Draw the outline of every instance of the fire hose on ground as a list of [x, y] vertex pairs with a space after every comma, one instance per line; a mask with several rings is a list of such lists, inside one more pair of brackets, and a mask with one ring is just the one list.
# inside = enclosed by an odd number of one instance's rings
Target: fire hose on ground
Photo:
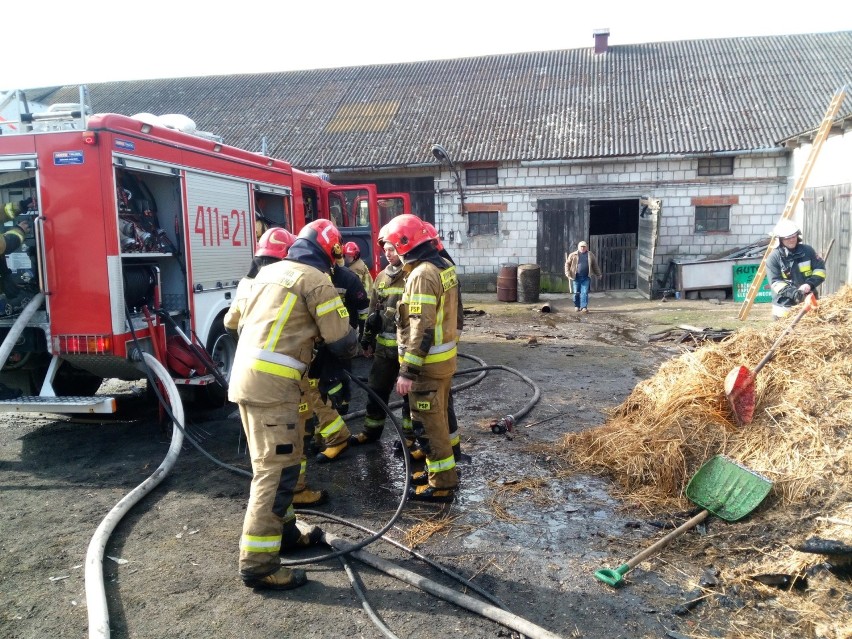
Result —
[[[371, 609], [362, 591], [357, 588], [354, 573], [345, 561], [345, 555], [352, 555], [362, 561], [364, 556], [373, 557], [367, 553], [357, 554], [366, 546], [378, 539], [392, 543], [421, 558], [495, 603], [496, 607], [455, 592], [420, 576], [395, 566], [390, 562], [382, 560], [385, 572], [425, 591], [475, 612], [534, 638], [550, 639], [558, 636], [508, 612], [497, 599], [454, 572], [384, 536], [400, 516], [405, 504], [411, 473], [411, 458], [404, 446], [405, 454], [405, 469], [406, 479], [402, 498], [396, 512], [381, 530], [374, 532], [343, 519], [315, 511], [302, 512], [328, 518], [372, 533], [369, 537], [356, 544], [347, 543], [319, 557], [295, 561], [282, 561], [282, 565], [300, 565], [320, 562], [339, 557], [368, 615], [382, 633], [389, 638], [394, 636]], [[103, 581], [103, 553], [110, 534], [127, 511], [163, 480], [176, 461], [185, 435], [194, 446], [220, 466], [251, 478], [249, 472], [221, 462], [205, 451], [183, 428], [184, 414], [177, 389], [168, 373], [154, 357], [146, 353], [143, 357], [150, 370], [154, 370], [169, 395], [170, 404], [177, 407], [177, 415], [166, 409], [174, 424], [172, 445], [166, 458], [154, 474], [120, 501], [102, 522], [90, 543], [86, 563], [86, 590], [90, 627], [90, 639], [109, 639], [109, 620]], [[499, 365], [459, 370], [458, 375], [480, 373], [476, 378], [459, 386], [456, 391], [479, 382], [489, 370], [505, 370], [519, 376], [534, 389], [534, 396], [518, 413], [500, 419], [510, 419], [509, 430], [514, 423], [529, 412], [540, 397], [540, 391], [530, 379], [513, 369]], [[364, 384], [353, 377], [355, 383], [360, 385], [380, 403], [393, 422], [399, 438], [403, 438], [402, 428], [391, 409]], [[483, 364], [479, 358], [461, 355]], [[149, 383], [155, 382], [149, 375]], [[157, 390], [161, 402], [165, 402]]]
[[174, 424], [171, 443], [166, 457], [154, 473], [119, 501], [101, 522], [89, 544], [85, 564], [85, 585], [90, 639], [106, 639], [110, 637], [109, 617], [103, 575], [103, 558], [106, 545], [111, 534], [122, 518], [129, 510], [160, 483], [175, 464], [183, 443], [182, 431], [176, 424], [183, 423], [184, 413], [178, 390], [167, 370], [152, 355], [145, 353], [143, 357], [146, 364], [154, 373], [165, 389], [172, 409]]

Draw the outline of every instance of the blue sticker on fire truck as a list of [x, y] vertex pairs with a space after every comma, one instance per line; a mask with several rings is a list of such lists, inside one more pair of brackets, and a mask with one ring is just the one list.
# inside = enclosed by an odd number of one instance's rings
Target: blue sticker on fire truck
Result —
[[53, 157], [54, 165], [60, 166], [65, 165], [81, 165], [84, 161], [84, 156], [82, 151], [67, 151], [63, 152], [54, 152]]
[[118, 148], [134, 151], [135, 149], [135, 143], [131, 141], [116, 138], [114, 141], [114, 145]]

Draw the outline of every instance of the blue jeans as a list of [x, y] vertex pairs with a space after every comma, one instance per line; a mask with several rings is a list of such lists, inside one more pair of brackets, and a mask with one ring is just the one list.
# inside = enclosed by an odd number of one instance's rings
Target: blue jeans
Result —
[[588, 296], [590, 287], [591, 279], [589, 276], [583, 277], [578, 276], [574, 281], [573, 285], [574, 295], [574, 305], [578, 308], [586, 308], [588, 304]]

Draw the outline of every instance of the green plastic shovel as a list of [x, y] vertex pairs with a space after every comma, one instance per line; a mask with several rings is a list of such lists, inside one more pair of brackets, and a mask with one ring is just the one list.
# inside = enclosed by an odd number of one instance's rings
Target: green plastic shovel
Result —
[[597, 579], [613, 587], [619, 587], [624, 581], [624, 575], [640, 563], [657, 552], [683, 533], [705, 520], [711, 513], [729, 522], [737, 521], [751, 512], [762, 502], [772, 487], [772, 482], [767, 478], [722, 455], [718, 455], [703, 464], [690, 481], [686, 490], [686, 496], [692, 501], [705, 509], [614, 570], [605, 568], [597, 570], [594, 574]]

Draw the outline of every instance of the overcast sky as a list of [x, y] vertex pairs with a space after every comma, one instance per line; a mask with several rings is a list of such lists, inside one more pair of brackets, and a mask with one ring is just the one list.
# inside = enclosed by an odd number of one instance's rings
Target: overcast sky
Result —
[[594, 29], [609, 28], [611, 45], [676, 40], [852, 30], [852, 13], [835, 0], [769, 4], [745, 0], [696, 3], [665, 0], [563, 0], [559, 1], [525, 0], [503, 3], [474, 0], [373, 1], [237, 0], [201, 3], [196, 0], [88, 0], [79, 3], [44, 0], [14, 9], [14, 30], [6, 19], [6, 43], [0, 65], [0, 90], [139, 79], [280, 71], [479, 56], [492, 54], [592, 47]]

